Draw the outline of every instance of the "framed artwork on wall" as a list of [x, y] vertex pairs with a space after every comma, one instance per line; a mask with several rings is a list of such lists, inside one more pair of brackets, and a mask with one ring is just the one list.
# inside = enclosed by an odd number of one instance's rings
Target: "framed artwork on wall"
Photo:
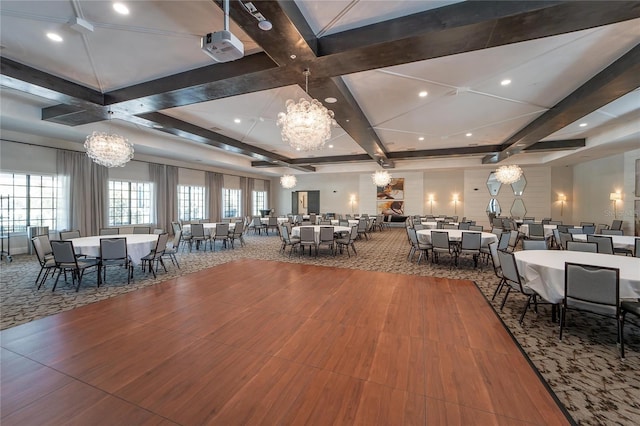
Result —
[[390, 183], [388, 185], [381, 187], [377, 187], [377, 198], [379, 201], [386, 200], [404, 200], [404, 178], [392, 178]]
[[404, 201], [396, 200], [391, 200], [387, 201], [377, 201], [377, 213], [385, 215], [404, 215]]

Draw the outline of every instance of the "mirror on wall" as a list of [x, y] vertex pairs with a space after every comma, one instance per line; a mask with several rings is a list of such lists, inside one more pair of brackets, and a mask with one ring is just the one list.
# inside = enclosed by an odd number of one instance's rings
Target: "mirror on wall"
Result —
[[523, 193], [527, 183], [524, 174], [523, 174], [519, 180], [511, 184], [511, 187], [515, 196], [522, 196]]
[[501, 185], [501, 183], [497, 180], [495, 172], [491, 172], [487, 180], [487, 185], [490, 195], [494, 196], [498, 195]]
[[501, 209], [498, 200], [494, 198], [492, 198], [489, 202], [489, 203], [486, 209], [487, 214], [493, 213], [496, 215], [494, 216], [499, 216], [501, 213]]
[[515, 199], [511, 207], [510, 213], [513, 218], [524, 218], [526, 214], [526, 209], [524, 203], [522, 199]]

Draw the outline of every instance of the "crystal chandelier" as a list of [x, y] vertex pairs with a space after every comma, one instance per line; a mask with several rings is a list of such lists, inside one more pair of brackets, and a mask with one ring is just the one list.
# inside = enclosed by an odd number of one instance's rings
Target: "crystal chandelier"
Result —
[[377, 171], [371, 175], [373, 182], [377, 187], [383, 187], [387, 185], [391, 182], [392, 176], [385, 170], [381, 170]]
[[[296, 104], [292, 99], [286, 100], [286, 106], [287, 112], [280, 112], [278, 115], [277, 125], [281, 127], [281, 134], [283, 141], [288, 142], [292, 148], [302, 151], [308, 151], [317, 150], [323, 148], [326, 142], [331, 136], [331, 127], [335, 127], [337, 124], [335, 120], [333, 111], [329, 110], [316, 99], [308, 100], [302, 98]], [[304, 71], [305, 79], [305, 91], [308, 95], [308, 78], [310, 72], [308, 69]]]
[[[107, 167], [123, 167], [127, 162], [133, 158], [134, 152], [133, 146], [125, 137], [115, 134], [94, 131], [91, 135], [87, 136], [84, 146], [88, 157], [98, 164]], [[113, 114], [110, 110], [108, 114]]]
[[522, 169], [517, 165], [508, 165], [504, 166], [500, 166], [496, 171], [496, 178], [500, 183], [505, 184], [511, 184], [517, 182], [521, 177], [523, 173]]
[[287, 175], [283, 175], [280, 179], [280, 182], [283, 188], [288, 189], [294, 188], [297, 182], [297, 178], [293, 175], [290, 175], [286, 174]]

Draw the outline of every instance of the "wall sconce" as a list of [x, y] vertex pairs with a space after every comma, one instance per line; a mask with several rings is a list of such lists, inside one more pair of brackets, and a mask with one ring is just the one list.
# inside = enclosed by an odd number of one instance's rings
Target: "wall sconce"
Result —
[[350, 202], [352, 214], [354, 213], [354, 207], [356, 203], [356, 196], [355, 194], [351, 194], [350, 197]]
[[434, 196], [433, 194], [429, 194], [428, 199], [430, 206], [430, 214], [433, 215], [433, 210]]
[[622, 200], [622, 196], [620, 192], [612, 192], [614, 193], [610, 193], [610, 200], [612, 201], [614, 210], [614, 219], [617, 218], [617, 202], [621, 200]]
[[458, 199], [458, 194], [456, 193], [457, 194], [453, 194], [454, 210], [454, 214], [457, 214], [457, 204], [459, 200]]
[[558, 196], [558, 200], [561, 204], [561, 217], [563, 214], [563, 210], [564, 204], [567, 200], [567, 199], [566, 195], [562, 194], [559, 194]]

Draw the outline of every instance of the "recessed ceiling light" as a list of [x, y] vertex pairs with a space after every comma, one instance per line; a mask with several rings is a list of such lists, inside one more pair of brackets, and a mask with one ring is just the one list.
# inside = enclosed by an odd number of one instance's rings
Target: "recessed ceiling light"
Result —
[[125, 4], [117, 2], [113, 4], [113, 7], [116, 12], [123, 15], [127, 15], [129, 14], [129, 10], [127, 6]]
[[346, 119], [346, 122], [350, 122], [350, 120], [348, 119]]
[[50, 32], [45, 35], [51, 40], [57, 42], [62, 42], [63, 40], [63, 38], [59, 35], [55, 33]]
[[426, 97], [428, 94], [428, 92], [426, 91], [421, 91], [420, 93], [419, 91], [419, 96], [422, 97]]
[[333, 97], [327, 97], [326, 99], [325, 97], [325, 102], [328, 103], [336, 103], [337, 101], [337, 99]]
[[234, 123], [238, 124], [241, 123], [241, 119], [237, 118], [235, 120], [234, 118]]
[[300, 151], [300, 150], [299, 146], [297, 149], [296, 147], [296, 151]]
[[472, 135], [472, 133], [468, 132], [470, 133], [466, 133], [466, 137], [471, 137]]
[[263, 20], [258, 23], [258, 27], [262, 30], [264, 31], [268, 31], [272, 29], [272, 24], [270, 21], [266, 20]]
[[585, 127], [589, 124], [585, 122], [586, 123], [583, 123], [579, 124], [579, 127]]
[[424, 137], [419, 137], [419, 139], [418, 137], [419, 141], [423, 141], [424, 139]]
[[502, 80], [501, 83], [502, 86], [506, 86], [510, 84], [511, 82], [511, 80], [509, 79], [504, 79], [506, 80]]
[[294, 58], [295, 60], [297, 56], [295, 54], [291, 54], [290, 57], [290, 59], [294, 60]]
[[333, 148], [335, 146], [331, 144], [327, 146], [330, 148]]

